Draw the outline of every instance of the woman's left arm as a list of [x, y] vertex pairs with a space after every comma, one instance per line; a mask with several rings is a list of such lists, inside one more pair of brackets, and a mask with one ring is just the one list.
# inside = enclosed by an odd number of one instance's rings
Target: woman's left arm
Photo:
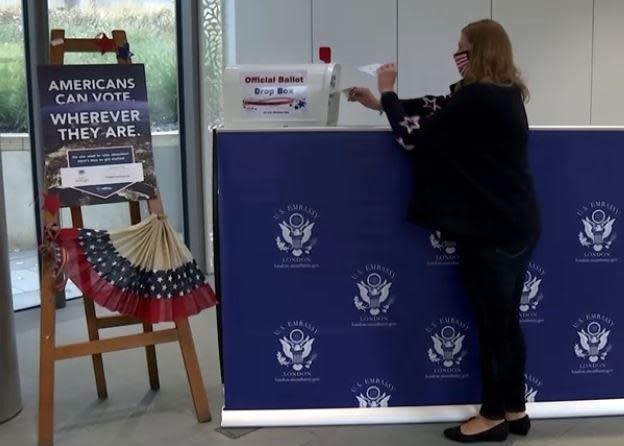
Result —
[[393, 63], [384, 65], [378, 69], [378, 86], [381, 93], [381, 103], [391, 126], [398, 144], [408, 151], [413, 151], [417, 146], [429, 145], [449, 136], [460, 128], [460, 124], [475, 110], [471, 103], [472, 97], [473, 85], [465, 87], [456, 92], [442, 109], [428, 116], [408, 113], [394, 90], [397, 76], [397, 67]]
[[423, 97], [410, 99], [401, 99], [400, 101], [407, 114], [412, 115], [429, 116], [441, 110], [448, 102], [450, 98], [450, 95], [445, 96], [441, 95], [427, 95]]
[[384, 92], [381, 97], [381, 102], [398, 144], [408, 151], [412, 151], [418, 147], [428, 146], [432, 143], [439, 142], [460, 129], [462, 121], [466, 119], [472, 108], [471, 104], [472, 96], [470, 87], [466, 87], [456, 93], [444, 108], [428, 116], [407, 113], [403, 105], [394, 91]]

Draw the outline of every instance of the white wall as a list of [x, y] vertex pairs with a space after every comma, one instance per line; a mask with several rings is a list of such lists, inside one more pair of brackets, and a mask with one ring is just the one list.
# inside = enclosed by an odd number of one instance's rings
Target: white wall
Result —
[[[354, 67], [361, 64], [394, 60], [399, 63], [399, 94], [405, 98], [431, 93], [445, 93], [449, 84], [458, 78], [452, 59], [460, 29], [470, 21], [490, 17], [501, 22], [510, 34], [518, 63], [525, 76], [532, 95], [527, 108], [531, 125], [624, 125], [624, 110], [620, 105], [624, 100], [624, 64], [621, 60], [624, 48], [624, 0], [243, 0], [227, 0], [235, 3], [235, 49], [238, 63], [276, 63], [283, 62], [306, 63], [317, 59], [318, 46], [325, 45], [332, 46], [334, 61], [342, 63], [344, 71], [343, 87], [360, 84], [375, 88], [375, 81], [354, 73]], [[375, 124], [384, 122], [382, 117], [342, 101], [340, 124]]]
[[592, 32], [593, 0], [493, 0], [493, 17], [505, 26], [513, 43], [517, 61], [524, 73], [531, 92], [531, 100], [527, 107], [531, 123], [543, 125], [588, 125], [590, 121], [592, 63]]
[[592, 125], [624, 125], [624, 71], [624, 0], [595, 0], [594, 64], [592, 106]]
[[404, 97], [417, 97], [429, 94], [448, 94], [448, 85], [459, 81], [459, 75], [452, 56], [457, 50], [461, 30], [468, 22], [491, 17], [491, 0], [398, 0], [398, 26], [399, 94]]
[[[397, 60], [397, 4], [395, 0], [313, 0], [313, 33], [314, 61], [318, 63], [318, 47], [329, 46], [332, 50], [332, 61], [342, 65], [341, 83], [344, 87], [353, 85], [366, 86], [376, 91], [376, 79], [355, 69], [359, 66]], [[381, 125], [386, 123], [385, 117], [376, 112], [363, 108], [360, 104], [349, 103], [342, 94], [340, 108], [341, 108], [339, 124], [344, 125], [371, 124]]]
[[234, 0], [236, 59], [236, 64], [291, 63], [310, 63], [312, 59], [312, 0]]

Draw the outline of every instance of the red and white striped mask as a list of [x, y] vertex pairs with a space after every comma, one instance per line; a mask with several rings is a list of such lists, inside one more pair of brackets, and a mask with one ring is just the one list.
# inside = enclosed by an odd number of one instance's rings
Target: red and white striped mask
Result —
[[465, 77], [470, 67], [469, 52], [467, 51], [462, 51], [454, 54], [454, 59], [458, 70], [462, 77]]

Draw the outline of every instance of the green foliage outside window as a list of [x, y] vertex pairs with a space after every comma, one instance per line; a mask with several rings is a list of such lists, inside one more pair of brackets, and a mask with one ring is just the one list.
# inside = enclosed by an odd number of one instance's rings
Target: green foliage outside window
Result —
[[[170, 8], [159, 5], [142, 5], [138, 2], [132, 2], [132, 7], [108, 8], [77, 7], [68, 9], [62, 8], [51, 8], [49, 12], [50, 28], [65, 28], [67, 37], [94, 37], [101, 32], [105, 32], [110, 38], [112, 29], [122, 29], [126, 31], [134, 62], [145, 64], [152, 125], [155, 131], [177, 129], [178, 116], [177, 109], [177, 75], [175, 15], [172, 0]], [[25, 61], [21, 10], [14, 7], [0, 7], [0, 133], [18, 133], [27, 132], [27, 92], [25, 78]], [[65, 62], [73, 64], [84, 63], [115, 63], [114, 55], [84, 54], [67, 54]]]

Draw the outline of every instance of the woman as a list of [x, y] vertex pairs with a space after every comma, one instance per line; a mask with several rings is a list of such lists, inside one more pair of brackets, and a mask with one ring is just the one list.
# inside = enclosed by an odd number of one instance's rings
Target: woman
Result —
[[509, 432], [524, 435], [529, 432], [530, 422], [525, 412], [524, 378], [525, 346], [519, 322], [519, 305], [526, 268], [540, 232], [537, 204], [527, 160], [528, 125], [524, 105], [528, 91], [514, 64], [510, 40], [502, 26], [491, 19], [468, 24], [462, 31], [458, 51], [454, 56], [462, 80], [453, 86], [451, 96], [400, 100], [394, 90], [397, 73], [394, 64], [383, 65], [378, 71], [379, 100], [366, 88], [354, 87], [349, 93], [349, 98], [373, 109], [385, 111], [399, 145], [413, 154], [415, 170], [413, 201], [409, 211], [410, 220], [431, 229], [440, 229], [447, 238], [457, 241], [461, 272], [472, 306], [479, 335], [482, 384], [482, 407], [478, 416], [457, 427], [445, 431], [446, 437], [459, 442], [504, 441]]

